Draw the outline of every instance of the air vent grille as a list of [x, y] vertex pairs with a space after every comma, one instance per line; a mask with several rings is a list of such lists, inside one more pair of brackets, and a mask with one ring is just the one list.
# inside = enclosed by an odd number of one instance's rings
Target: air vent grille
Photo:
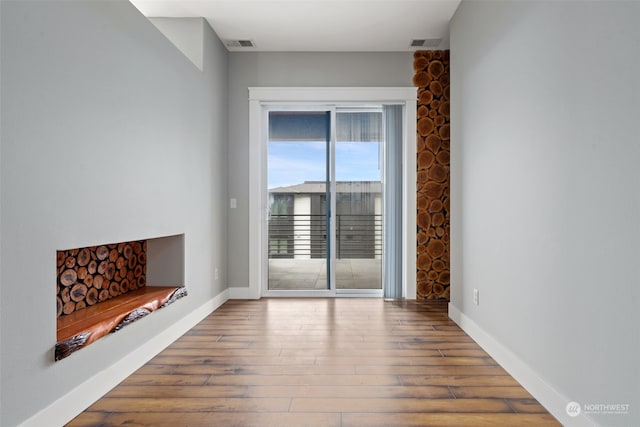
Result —
[[255, 47], [255, 45], [252, 40], [248, 40], [244, 39], [246, 40], [226, 40], [225, 44], [226, 44], [227, 47], [234, 48], [248, 48]]
[[410, 47], [414, 48], [418, 47], [419, 48], [427, 47], [432, 48], [438, 47], [440, 44], [442, 40], [441, 38], [426, 38], [424, 39], [413, 39], [410, 44]]

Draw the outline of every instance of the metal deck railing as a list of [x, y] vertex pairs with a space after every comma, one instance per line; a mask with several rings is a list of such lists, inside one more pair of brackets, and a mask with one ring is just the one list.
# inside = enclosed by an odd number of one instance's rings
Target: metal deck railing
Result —
[[[327, 252], [327, 225], [326, 216], [321, 214], [293, 214], [289, 215], [271, 215], [269, 223], [269, 258], [293, 258], [297, 256], [315, 258], [326, 258]], [[358, 259], [379, 258], [382, 254], [382, 214], [341, 214], [336, 216], [336, 259]]]

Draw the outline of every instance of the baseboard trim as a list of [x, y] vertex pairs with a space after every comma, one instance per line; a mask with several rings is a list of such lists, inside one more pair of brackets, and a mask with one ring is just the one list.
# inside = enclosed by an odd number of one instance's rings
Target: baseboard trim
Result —
[[257, 297], [254, 293], [250, 287], [229, 287], [229, 299], [260, 299], [259, 294]]
[[109, 391], [182, 335], [223, 304], [229, 299], [229, 290], [226, 289], [156, 336], [114, 364], [89, 379], [19, 425], [22, 427], [37, 427], [58, 425], [62, 426], [71, 420]]
[[532, 395], [560, 422], [566, 427], [579, 426], [597, 426], [596, 422], [584, 413], [571, 418], [566, 411], [566, 405], [572, 401], [546, 382], [527, 364], [518, 357], [510, 350], [488, 333], [451, 303], [448, 304], [448, 317], [457, 324]]

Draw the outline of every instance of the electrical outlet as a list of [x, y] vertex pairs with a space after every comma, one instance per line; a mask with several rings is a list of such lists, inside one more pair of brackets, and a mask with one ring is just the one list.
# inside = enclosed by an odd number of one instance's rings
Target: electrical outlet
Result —
[[476, 288], [474, 288], [473, 293], [473, 301], [475, 305], [479, 305], [479, 290]]
[[219, 279], [219, 272], [218, 268], [215, 268], [214, 273], [214, 279], [217, 280]]

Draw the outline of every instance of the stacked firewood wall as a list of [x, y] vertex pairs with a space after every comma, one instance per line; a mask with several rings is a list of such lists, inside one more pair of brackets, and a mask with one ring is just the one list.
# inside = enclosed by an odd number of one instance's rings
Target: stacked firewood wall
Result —
[[449, 58], [449, 51], [416, 51], [414, 55], [414, 85], [418, 87], [417, 132], [417, 299], [449, 299], [450, 269], [449, 181], [450, 171]]
[[73, 312], [139, 288], [146, 286], [146, 241], [127, 242], [97, 246], [57, 251], [57, 316], [66, 315]]

